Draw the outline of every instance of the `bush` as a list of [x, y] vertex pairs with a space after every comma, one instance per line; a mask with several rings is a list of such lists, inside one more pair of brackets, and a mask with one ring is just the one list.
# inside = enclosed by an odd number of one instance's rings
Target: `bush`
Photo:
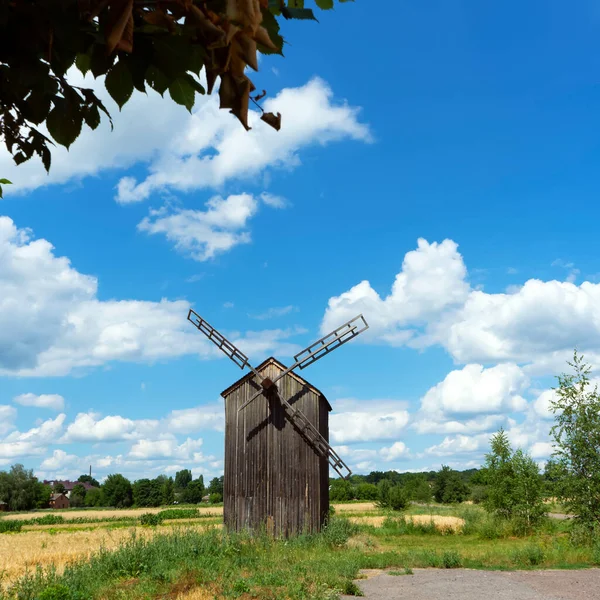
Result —
[[34, 519], [30, 522], [40, 525], [52, 525], [61, 524], [65, 522], [65, 518], [60, 515], [47, 514], [42, 517]]
[[512, 554], [512, 559], [515, 564], [526, 566], [537, 566], [543, 563], [545, 556], [544, 550], [541, 546], [534, 544], [529, 544], [529, 545], [514, 551]]
[[462, 566], [462, 560], [461, 556], [457, 551], [453, 550], [449, 550], [442, 553], [441, 563], [444, 568], [458, 568]]
[[216, 504], [222, 502], [223, 500], [222, 494], [218, 493], [211, 493], [209, 497], [209, 502], [212, 504]]
[[392, 510], [399, 511], [405, 510], [407, 508], [409, 503], [408, 496], [405, 491], [401, 486], [397, 485], [390, 488], [388, 494], [388, 505]]
[[15, 520], [0, 520], [0, 533], [20, 532], [22, 527], [22, 522]]
[[198, 509], [194, 508], [187, 509], [168, 509], [160, 511], [158, 514], [162, 519], [181, 519], [196, 518], [200, 516]]
[[150, 513], [145, 513], [140, 516], [140, 524], [143, 526], [157, 526], [161, 524], [163, 519], [160, 514]]
[[62, 584], [55, 584], [57, 585], [52, 585], [43, 590], [36, 598], [39, 600], [72, 600], [72, 595], [70, 589], [66, 586]]
[[338, 547], [345, 545], [349, 538], [357, 532], [358, 528], [346, 518], [335, 518], [330, 520], [324, 528], [322, 534], [324, 541], [329, 545]]

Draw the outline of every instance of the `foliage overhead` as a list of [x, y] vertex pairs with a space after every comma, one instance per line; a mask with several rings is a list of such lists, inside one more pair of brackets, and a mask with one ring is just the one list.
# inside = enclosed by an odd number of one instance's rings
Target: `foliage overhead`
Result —
[[[18, 165], [35, 155], [39, 156], [46, 170], [50, 170], [52, 141], [67, 148], [77, 139], [84, 125], [96, 130], [103, 112], [112, 124], [110, 114], [92, 89], [76, 86], [69, 82], [68, 71], [74, 65], [84, 74], [90, 72], [94, 77], [105, 76], [105, 88], [121, 109], [136, 90], [146, 93], [148, 87], [162, 95], [168, 91], [172, 100], [191, 111], [197, 94], [211, 93], [219, 78], [220, 106], [234, 114], [247, 130], [249, 103], [256, 103], [267, 94], [263, 91], [251, 97], [256, 88], [246, 74], [247, 67], [258, 71], [258, 53], [283, 55], [283, 39], [278, 18], [316, 20], [312, 9], [305, 8], [303, 0], [150, 0], [27, 0], [0, 3], [0, 137]], [[281, 124], [281, 115], [262, 112], [261, 119], [278, 130]], [[333, 9], [334, 0], [315, 0], [320, 9]], [[52, 140], [38, 128], [44, 123]], [[208, 89], [199, 81], [203, 69]]]

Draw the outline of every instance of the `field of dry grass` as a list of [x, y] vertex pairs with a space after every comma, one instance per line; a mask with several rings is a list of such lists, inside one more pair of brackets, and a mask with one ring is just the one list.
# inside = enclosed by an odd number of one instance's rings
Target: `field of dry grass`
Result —
[[[157, 513], [165, 509], [165, 507], [158, 507], [154, 508], [123, 509], [105, 510], [77, 510], [53, 511], [49, 514], [54, 514], [62, 516], [66, 520], [71, 520], [79, 518], [83, 518], [91, 520], [101, 520], [119, 518], [136, 518], [145, 513]], [[28, 520], [38, 518], [48, 513], [34, 512], [29, 513], [9, 513], [1, 518], [11, 520]], [[214, 507], [206, 506], [198, 507], [199, 513], [203, 516], [221, 516], [223, 513], [223, 508], [218, 506]]]
[[[165, 532], [165, 527], [150, 528], [137, 526], [109, 529], [104, 527], [83, 531], [71, 528], [60, 532], [41, 530], [34, 531], [30, 530], [21, 533], [0, 535], [0, 584], [11, 581], [37, 566], [47, 566], [53, 563], [59, 572], [71, 561], [86, 557], [101, 548], [114, 549], [133, 534], [144, 539]], [[222, 527], [221, 524], [197, 523], [199, 524], [186, 524], [185, 529], [204, 530], [210, 527]], [[60, 530], [60, 525], [53, 528]]]
[[[423, 524], [427, 525], [433, 523], [438, 531], [453, 532], [458, 532], [464, 527], [464, 520], [458, 517], [434, 515], [405, 515], [406, 521], [410, 521], [416, 524]], [[363, 525], [368, 525], [376, 527], [381, 527], [387, 518], [386, 516], [364, 516], [360, 517], [349, 517], [350, 521], [356, 524]]]

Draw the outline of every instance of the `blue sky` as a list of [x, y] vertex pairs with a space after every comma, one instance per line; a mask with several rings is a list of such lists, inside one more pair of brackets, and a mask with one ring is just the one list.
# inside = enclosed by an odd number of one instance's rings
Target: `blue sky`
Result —
[[[50, 177], [35, 160], [16, 168], [5, 151], [0, 152], [0, 174], [12, 180], [0, 207], [0, 468], [20, 461], [43, 477], [74, 477], [90, 467], [99, 478], [118, 471], [134, 478], [189, 468], [208, 477], [222, 474], [223, 410], [218, 394], [241, 374], [185, 320], [190, 305], [258, 362], [271, 355], [289, 363], [291, 355], [360, 311], [370, 323], [369, 332], [302, 373], [326, 394], [333, 407], [330, 424], [332, 442], [354, 471], [437, 469], [443, 463], [462, 468], [480, 465], [490, 435], [503, 424], [515, 445], [529, 450], [541, 464], [549, 456], [550, 390], [576, 345], [595, 364], [600, 364], [600, 269], [596, 228], [600, 111], [600, 58], [597, 51], [600, 10], [590, 1], [570, 7], [558, 2], [483, 4], [474, 2], [390, 3], [383, 22], [363, 0], [318, 15], [320, 23], [283, 22], [287, 57], [263, 57], [253, 82], [268, 91], [265, 107], [283, 112], [282, 131], [270, 131], [254, 115], [248, 134], [229, 113], [216, 109], [217, 97], [199, 98], [192, 114], [151, 92], [135, 95], [122, 112], [107, 98], [116, 126], [84, 133], [69, 151], [55, 150]], [[105, 95], [102, 80], [85, 82]]]

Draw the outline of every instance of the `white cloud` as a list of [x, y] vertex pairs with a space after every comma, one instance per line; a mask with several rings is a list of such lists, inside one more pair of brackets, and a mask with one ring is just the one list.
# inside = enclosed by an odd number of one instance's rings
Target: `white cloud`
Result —
[[0, 435], [3, 435], [8, 432], [14, 428], [14, 422], [16, 418], [17, 414], [17, 410], [13, 407], [8, 405], [0, 405]]
[[55, 418], [44, 421], [38, 426], [23, 432], [16, 430], [12, 431], [2, 440], [0, 440], [0, 459], [12, 459], [44, 454], [48, 445], [54, 443], [62, 432], [66, 415], [62, 413]]
[[164, 427], [168, 432], [185, 434], [207, 429], [222, 432], [224, 431], [224, 406], [222, 401], [214, 404], [204, 405], [186, 409], [174, 410], [164, 419]]
[[405, 404], [392, 401], [373, 401], [362, 402], [354, 400], [337, 400], [335, 404], [335, 411], [330, 416], [330, 435], [332, 440], [338, 444], [392, 439], [397, 438], [409, 421], [409, 412], [403, 408]]
[[557, 400], [557, 395], [555, 391], [551, 389], [542, 392], [533, 403], [534, 410], [541, 418], [546, 419], [553, 419], [555, 415], [554, 414], [551, 409], [551, 402]]
[[276, 195], [266, 192], [260, 194], [260, 199], [268, 206], [279, 209], [285, 208], [289, 207], [290, 204], [288, 200], [281, 196]]
[[549, 458], [552, 454], [554, 450], [553, 444], [549, 442], [536, 442], [531, 446], [530, 451], [531, 457], [535, 459], [544, 458]]
[[380, 449], [379, 453], [387, 463], [401, 459], [409, 458], [410, 454], [409, 450], [403, 442], [397, 441], [389, 447], [384, 447]]
[[435, 243], [429, 244], [425, 239], [418, 239], [418, 249], [407, 253], [404, 259], [401, 272], [397, 275], [390, 294], [383, 300], [366, 279], [341, 295], [330, 299], [321, 326], [321, 332], [327, 333], [360, 313], [364, 315], [370, 326], [369, 330], [361, 335], [362, 339], [378, 340], [394, 345], [403, 345], [413, 338], [416, 332], [413, 328], [423, 324], [446, 309], [463, 304], [468, 294], [469, 287], [465, 280], [466, 276], [466, 269], [455, 243], [450, 240], [444, 240], [441, 244]]
[[451, 371], [444, 380], [428, 390], [422, 399], [419, 417], [413, 426], [421, 433], [471, 433], [496, 429], [505, 419], [508, 413], [526, 411], [528, 404], [522, 395], [526, 390], [530, 380], [517, 365], [508, 363], [486, 369], [481, 365], [474, 364], [466, 365], [463, 369]]
[[194, 459], [197, 463], [203, 460], [203, 456], [199, 451], [203, 443], [203, 439], [195, 439], [188, 438], [181, 444], [177, 444], [176, 439], [154, 440], [148, 440], [144, 439], [140, 440], [133, 445], [129, 453], [129, 457], [133, 459], [144, 460], [169, 459], [188, 460]]
[[78, 464], [82, 461], [79, 456], [73, 454], [69, 454], [59, 448], [53, 451], [52, 456], [44, 459], [41, 463], [39, 468], [44, 471], [59, 471], [73, 466]]
[[273, 98], [265, 101], [263, 106], [266, 111], [282, 112], [283, 117], [282, 128], [278, 133], [261, 121], [256, 111], [250, 111], [249, 120], [252, 130], [247, 133], [227, 111], [218, 110], [218, 99], [214, 96], [206, 99], [190, 117], [166, 136], [167, 141], [155, 146], [158, 155], [151, 161], [147, 178], [139, 184], [133, 177], [123, 177], [118, 184], [118, 201], [123, 203], [136, 202], [146, 199], [154, 191], [169, 188], [179, 191], [220, 187], [228, 180], [254, 177], [269, 167], [295, 167], [301, 162], [298, 153], [302, 147], [314, 144], [324, 144], [344, 139], [367, 141], [371, 139], [368, 127], [358, 121], [358, 109], [333, 101], [333, 92], [323, 80], [315, 78], [302, 87], [284, 89]]
[[585, 282], [578, 285], [569, 282], [529, 280], [511, 293], [490, 293], [471, 287], [467, 282], [467, 271], [456, 244], [450, 239], [438, 244], [419, 239], [417, 249], [407, 253], [389, 295], [383, 299], [365, 279], [348, 291], [330, 299], [322, 321], [322, 331], [328, 331], [361, 311], [371, 326], [370, 330], [361, 336], [362, 341], [423, 348], [437, 344], [443, 346], [458, 364], [479, 363], [486, 365], [501, 362], [509, 362], [524, 365], [528, 374], [543, 375], [565, 369], [566, 360], [572, 356], [573, 347], [578, 347], [592, 363], [600, 361], [600, 284]]
[[151, 431], [157, 430], [158, 420], [133, 420], [117, 415], [111, 415], [101, 418], [99, 414], [91, 412], [89, 413], [79, 413], [73, 422], [68, 425], [66, 432], [60, 442], [111, 442], [137, 439]]
[[[115, 300], [101, 301], [97, 299], [98, 283], [96, 278], [79, 273], [66, 257], [55, 257], [52, 245], [44, 239], [33, 240], [30, 230], [18, 229], [9, 217], [0, 217], [0, 340], [0, 374], [24, 376], [48, 376], [67, 375], [74, 370], [99, 366], [111, 361], [153, 362], [163, 359], [193, 354], [205, 359], [224, 358], [218, 349], [188, 323], [186, 318], [190, 305], [184, 300], [152, 302], [136, 300]], [[278, 329], [231, 334], [230, 339], [249, 356], [263, 355], [268, 352], [284, 356], [292, 355], [302, 348], [284, 341], [299, 331]]]
[[453, 437], [445, 437], [441, 443], [430, 447], [425, 451], [426, 454], [438, 456], [452, 456], [457, 454], [472, 453], [482, 449], [489, 439], [488, 435], [470, 436], [460, 434]]
[[138, 230], [153, 234], [163, 234], [175, 245], [176, 249], [198, 261], [205, 261], [225, 252], [240, 244], [248, 244], [251, 240], [250, 232], [246, 229], [248, 222], [258, 211], [258, 201], [250, 194], [230, 195], [226, 200], [219, 196], [211, 198], [207, 203], [207, 210], [180, 210], [171, 211], [166, 208], [150, 211], [150, 216], [144, 218], [138, 225]]
[[19, 405], [40, 408], [47, 408], [58, 411], [64, 410], [65, 401], [63, 397], [57, 394], [44, 394], [38, 395], [31, 393], [26, 393], [15, 397], [13, 401]]

